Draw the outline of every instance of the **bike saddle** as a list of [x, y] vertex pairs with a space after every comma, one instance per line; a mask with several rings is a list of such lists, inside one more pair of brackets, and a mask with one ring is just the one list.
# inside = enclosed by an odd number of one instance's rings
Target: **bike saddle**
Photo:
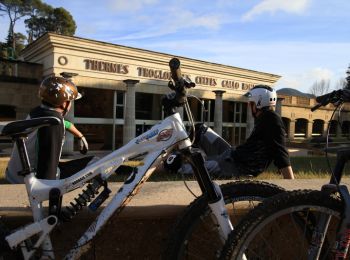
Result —
[[60, 120], [58, 118], [54, 117], [39, 117], [41, 118], [36, 118], [25, 120], [23, 120], [12, 122], [8, 124], [2, 129], [1, 136], [10, 136], [12, 137], [18, 135], [27, 135], [31, 132], [41, 127], [46, 126], [58, 125], [60, 124]]

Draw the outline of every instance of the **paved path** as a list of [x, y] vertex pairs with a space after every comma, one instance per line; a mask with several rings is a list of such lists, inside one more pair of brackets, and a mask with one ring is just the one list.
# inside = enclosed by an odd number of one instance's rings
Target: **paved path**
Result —
[[[140, 191], [131, 201], [121, 215], [132, 215], [140, 217], [152, 217], [173, 214], [194, 200], [193, 196], [187, 189], [182, 181], [174, 181], [170, 182], [146, 182]], [[11, 215], [16, 215], [21, 214], [25, 215], [30, 214], [28, 201], [24, 185], [0, 185], [0, 210], [2, 214]], [[280, 179], [282, 180], [269, 180], [269, 182], [282, 186], [288, 190], [299, 189], [318, 189], [329, 180], [325, 179], [312, 179], [286, 180]], [[78, 190], [64, 196], [64, 200], [63, 204], [67, 205], [78, 194], [80, 190]], [[200, 190], [196, 182], [189, 180], [188, 185], [195, 194], [200, 195]], [[120, 183], [110, 183], [109, 187], [112, 191], [117, 191], [122, 184]], [[350, 179], [345, 177], [343, 183], [350, 186]], [[141, 210], [147, 207], [155, 210]], [[221, 181], [218, 183], [224, 183], [229, 181]]]
[[[133, 199], [117, 218], [113, 219], [111, 223], [93, 242], [93, 250], [88, 254], [100, 256], [96, 259], [106, 260], [123, 259], [161, 259], [161, 253], [169, 236], [169, 231], [173, 226], [177, 217], [182, 211], [194, 198], [186, 188], [182, 182], [149, 182], [144, 185], [141, 190]], [[15, 228], [31, 221], [30, 209], [29, 209], [24, 185], [0, 185], [0, 215], [4, 217], [4, 222], [11, 228]], [[55, 248], [66, 249], [55, 252], [57, 259], [63, 259], [63, 253], [73, 246], [74, 239], [78, 238], [89, 226], [94, 217], [88, 210], [82, 212], [70, 222], [61, 224], [60, 228], [56, 229], [52, 236]], [[327, 183], [327, 179], [311, 180], [277, 180], [269, 181], [288, 189], [318, 189], [323, 184]], [[189, 187], [197, 194], [201, 193], [196, 182], [188, 182]], [[76, 191], [71, 194], [65, 196], [64, 204], [72, 200], [78, 191]], [[121, 185], [121, 183], [110, 183], [110, 188], [115, 192]], [[67, 236], [63, 230], [69, 230], [69, 236]], [[345, 183], [350, 184], [350, 179], [345, 179]]]

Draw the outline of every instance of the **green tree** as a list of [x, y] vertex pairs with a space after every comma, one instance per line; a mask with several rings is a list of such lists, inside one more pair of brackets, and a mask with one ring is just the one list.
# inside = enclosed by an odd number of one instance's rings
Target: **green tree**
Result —
[[16, 22], [23, 17], [29, 14], [31, 10], [32, 6], [32, 0], [0, 0], [0, 12], [1, 14], [6, 13], [10, 21], [9, 28], [8, 41], [11, 45], [7, 47], [11, 47], [16, 50], [16, 43], [14, 35], [14, 30]]
[[[40, 0], [0, 0], [0, 16], [8, 15], [9, 21], [9, 28], [7, 40], [5, 46], [2, 43], [2, 48], [6, 48], [7, 48], [8, 52], [13, 53], [12, 57], [16, 57], [19, 51], [23, 46], [23, 40], [26, 37], [22, 34], [15, 34], [15, 28], [16, 22], [23, 17], [28, 17], [25, 21], [28, 35], [28, 41], [29, 43], [41, 36], [46, 32], [53, 32], [66, 35], [74, 35], [76, 28], [76, 24], [71, 14], [65, 9], [61, 7], [56, 9]], [[18, 44], [15, 42], [19, 40]]]
[[75, 22], [72, 16], [68, 11], [61, 7], [59, 8], [55, 8], [53, 11], [52, 23], [53, 27], [53, 32], [64, 35], [74, 35], [77, 27]]
[[346, 73], [347, 75], [346, 80], [346, 84], [344, 84], [344, 88], [350, 89], [350, 67], [349, 65], [347, 72]]
[[16, 57], [15, 55], [16, 59], [17, 57], [17, 55], [25, 48], [27, 40], [27, 38], [24, 34], [20, 33], [14, 33], [15, 43], [16, 41], [15, 52]]
[[[45, 18], [49, 12], [53, 9], [50, 5], [44, 3], [40, 0], [33, 0], [32, 5], [31, 12], [28, 19], [24, 20], [27, 28], [28, 38], [28, 42], [30, 43], [39, 36], [35, 36], [39, 30], [39, 32], [45, 32], [44, 26], [43, 23], [45, 23]], [[39, 34], [40, 35], [44, 33]]]
[[[6, 53], [6, 58], [11, 59], [16, 59], [19, 55], [20, 51], [24, 49], [27, 41], [27, 37], [21, 33], [14, 33], [14, 35], [10, 37], [10, 35], [8, 35], [7, 40], [7, 42], [3, 44], [4, 53], [5, 51]], [[15, 44], [15, 48], [12, 47], [12, 40], [14, 40]]]
[[68, 11], [63, 8], [53, 8], [50, 6], [45, 4], [41, 4], [43, 5], [37, 7], [38, 9], [30, 18], [25, 20], [26, 25], [28, 34], [28, 41], [30, 42], [38, 38], [46, 32], [54, 32], [59, 34], [68, 35], [74, 35], [76, 28], [76, 24], [72, 16]]
[[0, 58], [7, 58], [7, 44], [3, 42], [0, 42]]

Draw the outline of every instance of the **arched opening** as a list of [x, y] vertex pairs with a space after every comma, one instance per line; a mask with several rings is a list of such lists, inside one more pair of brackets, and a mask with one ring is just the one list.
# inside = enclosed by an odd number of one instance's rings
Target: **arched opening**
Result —
[[350, 130], [350, 121], [343, 121], [342, 124], [341, 128], [342, 132], [342, 136], [345, 137], [349, 138]]
[[319, 119], [315, 119], [317, 120], [314, 120], [312, 130], [312, 136], [322, 136], [323, 134], [324, 121]]
[[306, 137], [308, 121], [306, 119], [300, 118], [301, 119], [296, 119], [295, 126], [295, 138], [304, 138]]
[[329, 135], [335, 137], [337, 133], [338, 121], [334, 120], [333, 119], [330, 123], [329, 128]]

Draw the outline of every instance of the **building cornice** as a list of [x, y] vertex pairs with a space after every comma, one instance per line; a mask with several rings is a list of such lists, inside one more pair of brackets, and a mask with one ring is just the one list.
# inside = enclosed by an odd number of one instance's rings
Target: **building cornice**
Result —
[[[127, 59], [131, 61], [144, 62], [150, 64], [165, 66], [168, 66], [168, 62], [174, 55], [125, 46], [93, 40], [72, 36], [65, 36], [52, 33], [47, 33], [26, 47], [22, 52], [22, 56], [27, 60], [31, 60], [39, 53], [52, 48], [62, 48], [71, 50], [99, 55], [106, 57]], [[182, 61], [182, 70], [190, 70], [199, 71], [203, 73], [217, 74], [227, 77], [235, 77], [252, 80], [257, 82], [262, 81], [271, 84], [273, 84], [281, 77], [278, 75], [246, 69], [210, 62], [178, 56], [177, 57]]]

